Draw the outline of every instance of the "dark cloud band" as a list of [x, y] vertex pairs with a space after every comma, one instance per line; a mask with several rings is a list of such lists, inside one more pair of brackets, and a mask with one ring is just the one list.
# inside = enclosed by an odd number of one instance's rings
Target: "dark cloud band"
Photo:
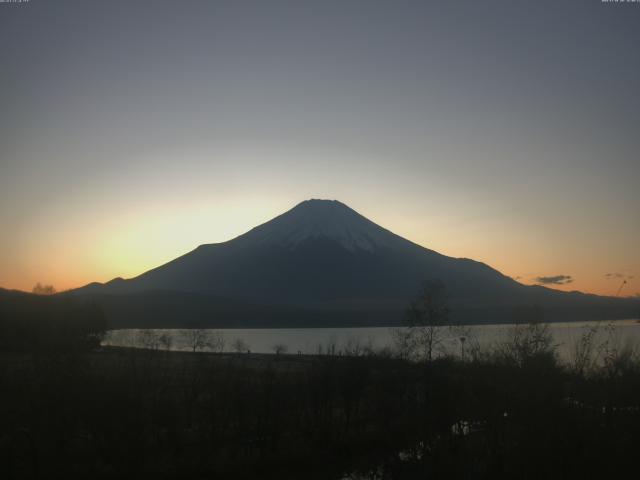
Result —
[[634, 275], [629, 275], [617, 272], [613, 273], [608, 273], [604, 275], [605, 278], [610, 279], [622, 279], [629, 280], [634, 278]]
[[554, 276], [544, 276], [536, 277], [536, 282], [540, 284], [547, 285], [560, 285], [569, 284], [575, 281], [571, 275], [556, 275]]

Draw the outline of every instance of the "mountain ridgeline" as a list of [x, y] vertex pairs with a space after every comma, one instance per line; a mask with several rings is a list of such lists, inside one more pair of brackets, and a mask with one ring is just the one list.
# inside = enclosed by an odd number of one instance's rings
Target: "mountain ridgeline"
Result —
[[88, 297], [102, 306], [113, 327], [281, 327], [398, 325], [401, 321], [407, 304], [417, 292], [421, 282], [436, 280], [445, 284], [453, 322], [470, 323], [514, 322], [530, 319], [532, 315], [547, 321], [629, 318], [637, 314], [638, 302], [632, 300], [562, 292], [538, 286], [525, 286], [482, 263], [464, 258], [452, 258], [415, 244], [377, 225], [338, 201], [308, 200], [279, 216], [230, 241], [216, 244], [205, 244], [178, 258], [132, 279], [115, 279], [104, 284], [94, 283], [64, 294]]

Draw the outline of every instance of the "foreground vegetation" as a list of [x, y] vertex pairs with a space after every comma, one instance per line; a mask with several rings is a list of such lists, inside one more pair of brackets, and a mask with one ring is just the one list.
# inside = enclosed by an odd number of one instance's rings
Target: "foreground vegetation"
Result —
[[595, 328], [586, 330], [575, 346], [570, 363], [559, 363], [548, 327], [535, 321], [515, 327], [510, 338], [483, 351], [463, 327], [448, 327], [460, 341], [456, 355], [442, 351], [448, 309], [437, 286], [427, 288], [410, 307], [407, 328], [396, 331], [395, 348], [376, 352], [370, 346], [352, 345], [339, 351], [328, 347], [315, 356], [286, 355], [286, 345], [274, 345], [274, 355], [252, 355], [240, 338], [227, 350], [221, 335], [196, 329], [184, 332], [190, 352], [172, 352], [172, 337], [141, 330], [142, 349], [100, 348], [106, 325], [102, 313], [94, 306], [57, 298], [9, 294], [0, 303], [0, 466], [4, 479], [50, 478], [149, 478], [372, 479], [467, 478], [610, 478], [634, 471], [636, 438], [640, 435], [640, 360], [636, 349], [616, 343], [610, 330], [603, 338]]
[[436, 478], [606, 478], [634, 470], [636, 439], [640, 433], [640, 363], [633, 350], [606, 349], [601, 362], [593, 362], [593, 348], [587, 331], [571, 365], [559, 365], [543, 326], [534, 325], [521, 328], [509, 341], [488, 352], [470, 351], [466, 358], [406, 359], [399, 355], [366, 353], [358, 356], [324, 356], [224, 354], [112, 349], [98, 352], [1, 353], [0, 374], [0, 460], [4, 478], [292, 478], [374, 478], [395, 479]]

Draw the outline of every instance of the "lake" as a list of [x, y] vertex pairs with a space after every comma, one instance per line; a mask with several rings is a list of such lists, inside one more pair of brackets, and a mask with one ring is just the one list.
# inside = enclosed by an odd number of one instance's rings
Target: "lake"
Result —
[[[200, 343], [197, 351], [218, 351], [231, 352], [241, 350], [256, 353], [274, 353], [276, 346], [291, 354], [360, 354], [369, 351], [379, 351], [386, 348], [393, 348], [395, 328], [373, 327], [369, 328], [235, 329], [209, 329], [199, 331], [199, 340], [194, 340], [193, 331], [178, 329], [123, 329], [109, 331], [103, 342], [103, 346], [112, 346], [165, 349], [180, 351], [192, 350], [193, 341]], [[548, 324], [560, 358], [564, 360], [570, 359], [577, 343], [586, 332], [595, 328], [595, 345], [603, 345], [606, 341], [610, 347], [617, 348], [640, 345], [640, 324], [638, 320], [631, 319], [608, 322], [587, 322], [553, 323]], [[486, 349], [511, 338], [516, 326], [507, 324], [494, 325], [480, 325], [460, 327], [440, 327], [438, 333], [442, 341], [437, 353], [458, 355], [475, 347]]]

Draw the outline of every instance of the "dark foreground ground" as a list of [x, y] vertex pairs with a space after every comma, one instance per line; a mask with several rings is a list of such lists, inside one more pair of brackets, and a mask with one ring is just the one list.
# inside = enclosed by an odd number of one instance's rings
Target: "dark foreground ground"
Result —
[[0, 477], [7, 479], [39, 478], [270, 479], [306, 479], [531, 478], [613, 478], [638, 474], [637, 452], [640, 435], [640, 366], [631, 355], [617, 354], [601, 368], [587, 368], [577, 362], [572, 368], [559, 366], [550, 352], [492, 354], [465, 361], [445, 359], [424, 364], [379, 356], [342, 357], [328, 356], [195, 354], [110, 349], [102, 352], [70, 354], [0, 354]]

